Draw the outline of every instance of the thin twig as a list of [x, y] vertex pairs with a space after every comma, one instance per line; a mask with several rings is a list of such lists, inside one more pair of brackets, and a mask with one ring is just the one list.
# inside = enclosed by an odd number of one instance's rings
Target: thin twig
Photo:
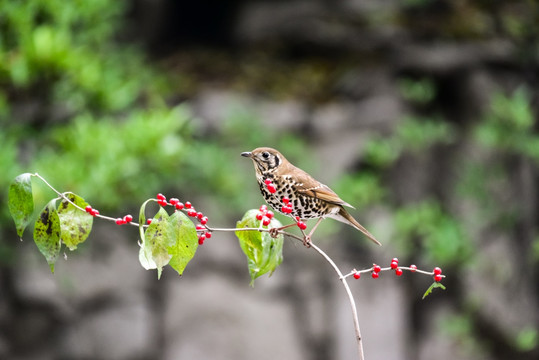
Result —
[[[84, 212], [87, 210], [79, 206], [69, 199], [65, 194], [71, 192], [61, 193], [46, 181], [42, 176], [37, 173], [31, 175], [38, 177], [38, 178], [42, 181], [53, 191], [59, 196], [66, 201], [80, 210]], [[96, 217], [111, 221], [116, 221], [116, 219], [111, 217], [99, 214], [97, 214], [92, 216]], [[127, 224], [138, 227], [140, 225], [139, 224], [135, 222], [131, 222]]]
[[[359, 360], [364, 360], [364, 355], [362, 339], [359, 322], [356, 304], [355, 305], [355, 300], [346, 279], [349, 274], [343, 276], [343, 274], [335, 263], [326, 253], [313, 243], [311, 242], [308, 244], [323, 257], [332, 267], [337, 274], [345, 289], [351, 306], [358, 350]], [[209, 231], [252, 231], [269, 232], [269, 229], [257, 228], [237, 228], [233, 229], [225, 228], [208, 228]], [[285, 235], [303, 242], [303, 238], [291, 233], [280, 230], [278, 233]]]
[[333, 268], [342, 282], [348, 296], [350, 304], [352, 309], [354, 326], [355, 330], [358, 349], [359, 360], [364, 360], [364, 355], [363, 346], [360, 328], [357, 310], [354, 298], [352, 293], [346, 280], [346, 276], [344, 276], [333, 260], [322, 250], [311, 241], [310, 246], [320, 254]]

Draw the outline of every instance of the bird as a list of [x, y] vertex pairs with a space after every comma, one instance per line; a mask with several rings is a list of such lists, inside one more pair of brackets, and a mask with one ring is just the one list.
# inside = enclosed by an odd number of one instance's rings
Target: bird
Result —
[[343, 200], [331, 189], [326, 185], [318, 181], [306, 172], [290, 163], [278, 150], [268, 147], [260, 147], [248, 152], [242, 152], [241, 156], [249, 158], [253, 161], [257, 181], [264, 199], [274, 210], [297, 219], [305, 220], [319, 218], [317, 222], [307, 237], [306, 242], [310, 244], [310, 237], [323, 218], [332, 218], [353, 227], [361, 232], [369, 239], [378, 245], [382, 245], [371, 233], [349, 214], [345, 207], [354, 207]]

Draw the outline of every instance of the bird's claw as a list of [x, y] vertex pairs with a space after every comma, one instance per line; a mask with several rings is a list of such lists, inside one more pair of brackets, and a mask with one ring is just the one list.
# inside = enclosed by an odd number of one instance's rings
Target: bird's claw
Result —
[[311, 236], [309, 235], [305, 235], [303, 239], [303, 245], [308, 248], [312, 247], [311, 246]]
[[269, 228], [269, 233], [272, 238], [276, 238], [278, 236], [279, 232], [280, 229], [278, 228], [271, 228], [270, 230]]

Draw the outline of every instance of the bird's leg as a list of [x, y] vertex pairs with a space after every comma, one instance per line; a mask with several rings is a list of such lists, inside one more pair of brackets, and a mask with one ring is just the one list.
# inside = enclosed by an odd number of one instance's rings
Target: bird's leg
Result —
[[277, 237], [277, 236], [279, 232], [280, 231], [285, 229], [296, 225], [296, 223], [292, 223], [294, 224], [289, 224], [281, 227], [275, 228], [273, 228], [269, 229], [269, 232], [270, 236], [274, 238]]
[[303, 245], [307, 247], [310, 247], [311, 239], [311, 237], [318, 226], [321, 222], [323, 218], [324, 217], [320, 217], [308, 235], [305, 235], [303, 241]]

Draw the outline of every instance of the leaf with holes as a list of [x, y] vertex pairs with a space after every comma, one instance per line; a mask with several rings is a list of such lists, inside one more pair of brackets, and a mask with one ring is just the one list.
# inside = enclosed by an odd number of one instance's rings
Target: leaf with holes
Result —
[[34, 209], [34, 204], [33, 200], [31, 178], [32, 174], [28, 173], [24, 173], [16, 177], [10, 186], [8, 197], [8, 207], [16, 226], [18, 236], [22, 239], [23, 233], [25, 229], [30, 222]]
[[[59, 216], [61, 232], [61, 241], [71, 250], [75, 250], [79, 244], [85, 241], [92, 229], [93, 217], [86, 212], [79, 209], [65, 199], [62, 199], [57, 211]], [[84, 199], [73, 193], [64, 194], [71, 202], [84, 209], [88, 204]]]
[[35, 223], [34, 232], [34, 240], [39, 250], [45, 257], [53, 274], [55, 263], [59, 256], [61, 247], [60, 234], [60, 222], [56, 207], [56, 199], [54, 199], [45, 206]]

